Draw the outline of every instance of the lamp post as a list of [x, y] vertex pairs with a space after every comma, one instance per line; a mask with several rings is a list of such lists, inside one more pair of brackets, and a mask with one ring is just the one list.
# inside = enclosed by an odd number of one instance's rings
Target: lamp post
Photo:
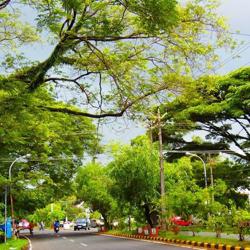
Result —
[[[26, 154], [26, 155], [18, 157], [12, 162], [9, 168], [9, 178], [10, 184], [11, 182], [11, 174], [12, 168], [16, 162], [27, 162], [27, 158], [28, 158], [32, 155], [30, 154]], [[14, 226], [15, 222], [14, 217], [14, 212], [13, 197], [11, 192], [11, 183], [10, 185], [9, 191], [10, 193], [10, 201], [11, 209], [12, 225], [14, 231]], [[7, 209], [7, 202], [6, 200], [5, 206]], [[7, 190], [6, 191], [7, 193]]]
[[203, 163], [204, 173], [205, 185], [206, 190], [207, 188], [207, 178], [206, 165], [203, 159], [199, 156], [195, 154], [188, 152], [186, 152], [186, 155], [188, 155], [199, 158], [202, 162]]

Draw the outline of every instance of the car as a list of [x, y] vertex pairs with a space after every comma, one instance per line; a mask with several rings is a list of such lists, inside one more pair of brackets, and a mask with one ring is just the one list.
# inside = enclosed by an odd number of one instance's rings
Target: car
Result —
[[19, 221], [14, 222], [16, 223], [16, 233], [15, 231], [16, 236], [19, 236], [21, 230], [25, 230], [27, 229], [29, 230], [31, 235], [33, 235], [33, 232], [34, 224], [25, 219], [22, 219]]
[[77, 219], [75, 224], [74, 227], [74, 231], [78, 230], [83, 229], [87, 230], [87, 220], [84, 218], [81, 218]]
[[192, 224], [192, 221], [188, 221], [184, 220], [179, 216], [175, 216], [171, 218], [170, 221], [176, 225], [183, 226], [188, 226]]

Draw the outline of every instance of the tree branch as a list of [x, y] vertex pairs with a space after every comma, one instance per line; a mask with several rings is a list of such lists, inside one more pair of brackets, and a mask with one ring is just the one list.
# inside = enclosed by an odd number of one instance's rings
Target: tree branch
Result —
[[120, 117], [130, 108], [137, 103], [149, 96], [157, 93], [168, 88], [167, 87], [166, 85], [161, 85], [163, 86], [160, 86], [156, 89], [148, 92], [140, 96], [134, 100], [129, 102], [130, 101], [126, 100], [121, 110], [116, 112], [105, 112], [100, 114], [96, 114], [92, 113], [79, 111], [66, 108], [55, 107], [49, 106], [36, 106], [39, 108], [43, 110], [47, 110], [53, 112], [57, 112], [61, 113], [74, 115], [78, 116], [82, 116], [92, 118], [96, 118], [115, 117]]
[[140, 39], [144, 39], [155, 38], [155, 36], [145, 36], [141, 34], [136, 34], [132, 33], [132, 34], [125, 36], [107, 36], [103, 37], [93, 36], [80, 36], [72, 35], [71, 38], [74, 39], [78, 39], [78, 40], [86, 42], [87, 41], [94, 41], [98, 42], [99, 41], [106, 42], [110, 42], [122, 40]]
[[12, 0], [6, 0], [1, 2], [0, 3], [0, 9], [2, 9], [6, 7], [10, 2]]

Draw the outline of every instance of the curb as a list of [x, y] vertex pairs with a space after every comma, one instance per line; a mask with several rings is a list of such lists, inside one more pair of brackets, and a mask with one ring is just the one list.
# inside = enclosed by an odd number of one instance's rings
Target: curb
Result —
[[[32, 246], [31, 241], [27, 236], [24, 235], [20, 236], [28, 240], [28, 244], [26, 248], [24, 249], [31, 250], [32, 250]], [[249, 250], [250, 250], [250, 249], [249, 248]]]
[[250, 247], [233, 246], [229, 245], [219, 244], [203, 242], [192, 241], [188, 240], [173, 239], [169, 239], [161, 237], [152, 236], [132, 235], [131, 234], [111, 233], [104, 232], [101, 234], [106, 234], [106, 235], [122, 237], [129, 238], [139, 239], [148, 240], [165, 243], [169, 243], [179, 245], [186, 245], [195, 247], [199, 247], [207, 249], [216, 250], [214, 249], [223, 250], [250, 250]]

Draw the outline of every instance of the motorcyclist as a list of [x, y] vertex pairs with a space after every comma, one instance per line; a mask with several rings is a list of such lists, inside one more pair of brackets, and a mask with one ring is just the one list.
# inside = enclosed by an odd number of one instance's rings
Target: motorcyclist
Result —
[[54, 223], [54, 232], [57, 233], [58, 233], [60, 225], [60, 223], [57, 219]]

